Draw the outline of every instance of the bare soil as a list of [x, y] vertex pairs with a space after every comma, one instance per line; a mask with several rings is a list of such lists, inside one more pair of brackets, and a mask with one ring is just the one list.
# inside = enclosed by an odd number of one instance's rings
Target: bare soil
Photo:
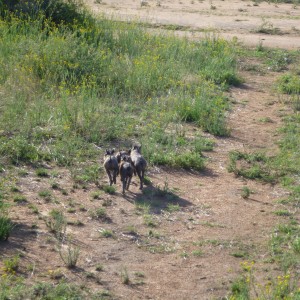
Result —
[[[246, 45], [255, 46], [261, 43], [265, 46], [270, 47], [276, 47], [288, 49], [300, 49], [300, 7], [293, 4], [257, 3], [252, 1], [214, 0], [210, 1], [188, 0], [148, 0], [146, 5], [142, 6], [140, 0], [103, 0], [98, 4], [93, 0], [85, 0], [95, 13], [102, 13], [109, 16], [123, 20], [131, 20], [147, 22], [156, 25], [175, 25], [177, 34], [187, 36], [196, 39], [198, 39], [209, 33], [215, 33], [225, 38], [230, 39], [236, 38]], [[268, 35], [261, 32], [268, 31]]]
[[[242, 261], [255, 259], [256, 277], [265, 278], [267, 274], [277, 274], [277, 265], [265, 261], [269, 256], [268, 244], [273, 227], [284, 219], [273, 213], [281, 207], [276, 201], [286, 196], [287, 192], [278, 185], [265, 184], [236, 177], [227, 171], [229, 152], [233, 150], [274, 152], [279, 138], [277, 130], [281, 125], [281, 116], [289, 111], [271, 89], [277, 74], [270, 72], [263, 74], [240, 71], [246, 83], [229, 91], [234, 103], [228, 117], [232, 132], [229, 138], [213, 138], [216, 144], [213, 152], [205, 152], [208, 162], [205, 172], [197, 172], [164, 168], [150, 168], [147, 174], [153, 183], [145, 187], [143, 192], [139, 191], [138, 181], [135, 177], [128, 193], [122, 196], [119, 178], [116, 195], [101, 193], [98, 199], [93, 199], [92, 193], [100, 190], [96, 185], [74, 186], [69, 170], [49, 166], [49, 173], [56, 173], [56, 178], [38, 178], [32, 169], [26, 168], [29, 174], [15, 182], [30, 203], [37, 206], [39, 214], [34, 214], [27, 204], [15, 206], [12, 213], [13, 219], [18, 225], [7, 242], [1, 242], [0, 248], [5, 258], [17, 252], [23, 253], [20, 270], [26, 274], [28, 282], [39, 281], [55, 282], [62, 277], [69, 281], [97, 290], [110, 290], [114, 299], [220, 299], [229, 293], [231, 282], [240, 274]], [[216, 28], [221, 35], [235, 35], [254, 46], [263, 37], [266, 44], [291, 48], [300, 47], [299, 10], [291, 5], [277, 5], [264, 3], [254, 6], [253, 2], [231, 1], [176, 1], [161, 1], [161, 6], [156, 6], [156, 2], [150, 0], [148, 6], [141, 7], [139, 1], [124, 0], [120, 1], [106, 1], [100, 5], [87, 0], [97, 14], [101, 12], [124, 18], [141, 18], [146, 21], [189, 26], [197, 29]], [[67, 269], [59, 256], [56, 239], [46, 226], [43, 219], [54, 208], [64, 211], [69, 221], [67, 230], [73, 246], [78, 246], [81, 252], [77, 266], [74, 270]], [[280, 36], [264, 36], [250, 32], [261, 23], [262, 15], [287, 34]], [[93, 219], [90, 214], [100, 207], [106, 208], [108, 218], [104, 219]], [[152, 223], [145, 224], [145, 215], [136, 203], [149, 205]], [[52, 201], [47, 202], [37, 194], [44, 189], [52, 190]], [[255, 192], [247, 199], [241, 198], [241, 190], [246, 186]], [[57, 182], [68, 194], [50, 188], [53, 181]], [[127, 272], [131, 283], [123, 284], [121, 274]], [[114, 236], [105, 238], [100, 234], [104, 230], [111, 230]], [[167, 211], [168, 204], [179, 204], [179, 210]], [[98, 264], [103, 265], [103, 271], [95, 271]], [[100, 184], [108, 183], [104, 174]], [[27, 271], [30, 265], [35, 267]], [[217, 9], [210, 9], [211, 4]], [[53, 269], [58, 275], [54, 277]], [[292, 31], [293, 25], [297, 30]]]

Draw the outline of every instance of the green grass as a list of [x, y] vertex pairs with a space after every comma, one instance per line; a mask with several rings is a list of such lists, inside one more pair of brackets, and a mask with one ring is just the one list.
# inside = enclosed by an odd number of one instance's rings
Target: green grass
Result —
[[261, 153], [245, 153], [238, 151], [232, 151], [229, 156], [230, 162], [228, 167], [228, 171], [233, 173], [237, 176], [241, 176], [245, 178], [252, 179], [257, 179], [266, 182], [274, 183], [276, 180], [278, 175], [271, 166], [273, 162], [272, 163], [272, 158], [268, 157]]
[[[181, 126], [185, 128], [191, 123], [213, 134], [222, 136], [230, 133], [225, 116], [229, 106], [225, 91], [231, 85], [238, 85], [241, 81], [236, 72], [236, 46], [212, 35], [198, 42], [159, 35], [155, 36], [149, 34], [141, 26], [101, 18], [95, 19], [79, 6], [78, 10], [73, 1], [64, 2], [59, 0], [54, 1], [61, 9], [57, 12], [53, 6], [46, 8], [48, 0], [43, 0], [40, 9], [27, 19], [22, 15], [12, 17], [7, 11], [2, 11], [0, 56], [0, 84], [3, 107], [0, 123], [0, 155], [4, 157], [4, 164], [36, 164], [43, 161], [55, 163], [60, 166], [77, 166], [81, 162], [93, 159], [99, 156], [99, 152], [93, 145], [107, 144], [115, 140], [122, 140], [125, 144], [130, 144], [133, 138], [141, 141], [147, 150], [145, 154], [150, 163], [200, 170], [204, 168], [204, 160], [200, 153], [212, 148], [212, 144], [207, 139], [187, 136], [177, 129]], [[81, 182], [98, 181], [98, 168], [94, 166], [92, 170], [79, 174], [76, 179]], [[15, 11], [16, 7], [11, 3], [10, 9]], [[22, 9], [26, 8], [26, 4], [22, 4]]]
[[14, 227], [12, 222], [11, 222], [10, 218], [5, 215], [4, 216], [0, 210], [0, 241], [3, 240], [7, 240], [9, 237], [10, 233]]

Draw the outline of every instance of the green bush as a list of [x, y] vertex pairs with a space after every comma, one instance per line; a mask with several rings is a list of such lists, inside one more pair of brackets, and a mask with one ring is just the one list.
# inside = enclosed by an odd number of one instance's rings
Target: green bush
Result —
[[278, 79], [277, 84], [279, 92], [289, 94], [300, 94], [300, 76], [298, 75], [288, 73], [283, 75]]
[[14, 227], [12, 222], [11, 222], [10, 218], [9, 218], [1, 213], [0, 211], [0, 240], [6, 240], [8, 239], [13, 228]]

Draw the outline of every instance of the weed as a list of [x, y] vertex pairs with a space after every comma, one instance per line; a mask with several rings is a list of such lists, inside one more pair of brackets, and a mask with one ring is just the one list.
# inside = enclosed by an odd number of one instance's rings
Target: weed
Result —
[[142, 272], [134, 272], [134, 275], [139, 278], [145, 278], [145, 274]]
[[132, 235], [137, 235], [137, 230], [135, 226], [133, 225], [129, 225], [125, 228], [125, 232]]
[[66, 220], [62, 212], [56, 209], [54, 209], [49, 213], [49, 217], [45, 219], [45, 222], [47, 226], [50, 230], [52, 232], [60, 239], [64, 236], [66, 228]]
[[18, 204], [23, 204], [28, 202], [27, 198], [25, 196], [21, 195], [16, 195], [15, 197], [14, 195], [13, 201]]
[[193, 252], [192, 250], [192, 255], [196, 257], [202, 257], [203, 255], [203, 251], [199, 250], [194, 250]]
[[9, 259], [7, 259], [3, 260], [4, 267], [3, 270], [5, 273], [14, 275], [15, 274], [19, 267], [20, 258], [19, 255], [15, 255], [13, 258]]
[[101, 193], [97, 191], [93, 192], [91, 195], [92, 199], [100, 199], [101, 197], [100, 198]]
[[68, 268], [74, 268], [76, 265], [79, 258], [80, 252], [80, 251], [79, 247], [74, 246], [74, 247], [70, 244], [65, 248], [67, 249], [62, 249], [62, 247], [59, 248], [59, 253], [61, 258], [65, 264]]
[[34, 214], [39, 214], [39, 211], [37, 206], [33, 204], [29, 204], [28, 206], [29, 210], [30, 208]]
[[116, 188], [114, 186], [104, 185], [102, 188], [104, 192], [112, 195], [115, 194], [116, 190]]
[[149, 214], [150, 210], [150, 205], [145, 203], [140, 203], [136, 202], [135, 205], [135, 210], [137, 214]]
[[43, 190], [39, 192], [38, 195], [43, 198], [48, 202], [51, 201], [52, 195], [52, 193], [48, 190]]
[[0, 211], [0, 241], [2, 240], [6, 241], [9, 237], [11, 232], [14, 227], [14, 226], [10, 219], [6, 214], [6, 213]]
[[144, 224], [149, 227], [157, 227], [158, 225], [154, 220], [152, 215], [148, 214], [147, 214], [145, 215], [144, 216]]
[[57, 189], [56, 190], [60, 189], [60, 187], [59, 183], [55, 182], [54, 181], [51, 185], [52, 190], [53, 189]]
[[242, 176], [249, 179], [258, 179], [267, 182], [271, 182], [271, 183], [275, 182], [275, 175], [272, 171], [269, 165], [271, 162], [270, 158], [267, 158], [264, 154], [258, 153], [243, 153], [238, 151], [234, 151], [230, 153], [230, 163], [228, 169], [228, 171], [233, 173], [238, 176]]
[[19, 188], [16, 186], [12, 186], [10, 189], [10, 191], [16, 193], [17, 192], [21, 192]]
[[262, 23], [259, 27], [255, 32], [257, 33], [261, 33], [273, 35], [276, 35], [281, 33], [280, 29], [276, 27], [270, 22], [264, 19], [263, 18]]
[[104, 270], [104, 266], [102, 264], [98, 264], [95, 266], [95, 270], [98, 272], [100, 272]]
[[242, 189], [241, 196], [242, 198], [247, 199], [248, 199], [250, 195], [252, 192], [248, 187], [244, 186]]
[[58, 268], [59, 269], [52, 270], [48, 270], [49, 277], [52, 279], [57, 280], [61, 279], [65, 276], [64, 275], [62, 270]]
[[130, 283], [130, 279], [127, 269], [124, 267], [121, 271], [121, 282], [126, 285], [129, 285]]
[[107, 238], [115, 238], [115, 235], [113, 231], [112, 230], [104, 229], [100, 231], [101, 236]]
[[180, 257], [186, 259], [189, 257], [188, 253], [186, 251], [182, 251], [184, 252], [180, 253]]
[[98, 208], [92, 211], [90, 211], [90, 215], [92, 219], [99, 219], [103, 221], [107, 220], [108, 218], [106, 211], [104, 208]]
[[38, 168], [35, 173], [37, 173], [35, 174], [39, 177], [49, 177], [49, 174], [47, 170], [43, 168]]
[[275, 215], [280, 216], [291, 216], [291, 213], [287, 210], [278, 210], [274, 212]]
[[173, 204], [169, 203], [167, 206], [166, 210], [171, 213], [173, 212], [177, 212], [180, 211], [180, 208], [179, 204]]

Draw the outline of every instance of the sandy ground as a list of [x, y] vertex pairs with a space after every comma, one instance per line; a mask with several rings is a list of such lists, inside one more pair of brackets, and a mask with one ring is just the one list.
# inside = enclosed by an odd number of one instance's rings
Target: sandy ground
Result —
[[[145, 6], [142, 7], [139, 0], [103, 0], [98, 4], [93, 0], [84, 0], [96, 14], [102, 13], [106, 15], [124, 20], [137, 20], [151, 23], [157, 25], [175, 25], [184, 27], [184, 31], [176, 30], [177, 34], [184, 35], [197, 39], [210, 32], [216, 33], [224, 38], [231, 39], [235, 38], [247, 45], [255, 46], [262, 42], [264, 46], [292, 49], [300, 49], [300, 7], [290, 4], [282, 4], [278, 5], [265, 2], [257, 4], [251, 1], [215, 1], [179, 0], [178, 1], [168, 0], [163, 0], [159, 1], [149, 0]], [[270, 30], [274, 30], [275, 34], [265, 34], [257, 32], [262, 28], [266, 28]]]

